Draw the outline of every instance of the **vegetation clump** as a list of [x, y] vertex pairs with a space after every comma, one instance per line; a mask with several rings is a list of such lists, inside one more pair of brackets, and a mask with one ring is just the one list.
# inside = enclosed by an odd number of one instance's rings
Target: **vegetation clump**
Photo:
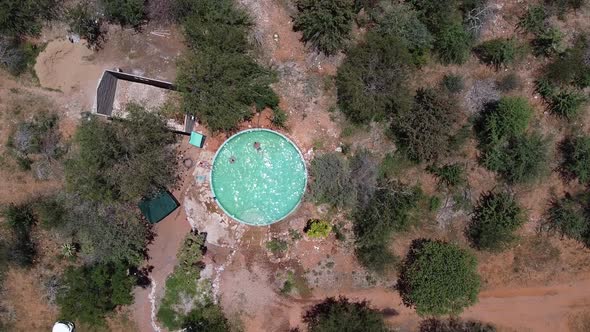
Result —
[[87, 199], [105, 202], [114, 201], [127, 201], [136, 202], [144, 197], [152, 195], [173, 184], [175, 180], [174, 161], [174, 151], [169, 145], [175, 142], [175, 135], [168, 130], [165, 119], [155, 113], [150, 112], [136, 104], [130, 104], [125, 108], [129, 115], [123, 120], [116, 119], [111, 122], [105, 122], [93, 116], [81, 123], [74, 137], [76, 148], [74, 155], [65, 163], [65, 172], [67, 188]]
[[103, 20], [95, 9], [88, 1], [82, 1], [67, 10], [65, 15], [71, 31], [77, 34], [86, 41], [88, 48], [93, 49], [99, 49], [104, 41], [106, 32], [103, 28]]
[[506, 192], [488, 192], [483, 194], [473, 212], [471, 221], [467, 228], [466, 233], [473, 245], [478, 249], [483, 250], [498, 251], [504, 249], [516, 239], [515, 231], [523, 224], [525, 220], [523, 211], [513, 196]]
[[22, 36], [38, 36], [41, 32], [42, 25], [44, 21], [56, 18], [60, 11], [61, 0], [5, 0], [0, 3], [0, 34], [4, 35], [21, 37]]
[[192, 1], [182, 2], [179, 8], [180, 16], [189, 50], [179, 62], [177, 84], [182, 96], [182, 109], [186, 113], [195, 115], [213, 131], [229, 131], [235, 129], [241, 121], [250, 119], [253, 115], [253, 105], [258, 111], [268, 107], [274, 109], [278, 107], [278, 97], [269, 86], [276, 79], [274, 72], [261, 66], [249, 55], [250, 47], [247, 34], [252, 24], [250, 18], [244, 10], [236, 8], [232, 0], [221, 0], [217, 1]]
[[139, 26], [145, 22], [147, 13], [144, 0], [101, 0], [104, 7], [104, 12], [105, 16], [109, 21], [120, 24], [122, 26], [130, 26], [135, 28], [139, 28]]
[[579, 136], [577, 137], [571, 137], [565, 140], [561, 145], [560, 149], [563, 157], [560, 167], [562, 175], [568, 180], [578, 179], [582, 184], [590, 184], [590, 136]]
[[465, 173], [465, 168], [462, 164], [454, 163], [452, 164], [447, 164], [440, 167], [432, 166], [427, 169], [430, 172], [437, 177], [440, 185], [444, 185], [448, 188], [453, 188], [465, 184], [467, 181]]
[[408, 230], [417, 221], [415, 215], [419, 201], [424, 197], [418, 188], [409, 188], [399, 184], [387, 184], [380, 187], [364, 209], [360, 209], [353, 215], [353, 229], [355, 236], [355, 253], [361, 264], [373, 270], [384, 271], [390, 263], [394, 262], [395, 258], [388, 248], [391, 237], [394, 233]]
[[440, 94], [431, 89], [419, 89], [414, 98], [414, 103], [410, 111], [401, 112], [395, 117], [392, 123], [392, 129], [398, 143], [411, 160], [418, 162], [425, 161], [433, 161], [443, 155], [444, 151], [441, 146], [448, 146], [453, 135], [457, 128], [455, 124], [458, 120], [456, 109], [456, 105], [453, 99]]
[[457, 318], [451, 318], [447, 320], [441, 319], [431, 318], [421, 321], [419, 328], [419, 332], [495, 332], [497, 331], [496, 327], [491, 324], [470, 320], [461, 320]]
[[385, 323], [382, 315], [377, 311], [370, 308], [368, 302], [351, 302], [348, 298], [341, 297], [337, 299], [331, 297], [324, 300], [324, 301], [315, 305], [304, 314], [303, 319], [307, 326], [307, 330], [311, 332], [337, 332], [341, 331], [356, 332], [368, 331], [381, 332], [385, 332], [389, 330]]
[[464, 84], [463, 77], [459, 75], [450, 74], [448, 74], [443, 77], [441, 84], [449, 93], [451, 93], [455, 94], [461, 92], [464, 88]]
[[365, 41], [350, 50], [344, 63], [339, 67], [336, 79], [339, 109], [354, 123], [367, 123], [371, 121], [385, 120], [390, 114], [409, 109], [411, 102], [411, 95], [408, 90], [406, 82], [415, 67], [410, 53], [405, 45], [404, 41], [393, 35], [382, 36], [369, 32]]
[[17, 205], [12, 204], [6, 207], [2, 213], [10, 230], [11, 236], [10, 241], [7, 245], [9, 254], [8, 256], [10, 261], [22, 267], [31, 267], [34, 263], [38, 252], [37, 245], [32, 234], [33, 227], [37, 221], [32, 208], [28, 203]]
[[518, 45], [514, 39], [506, 39], [498, 38], [492, 40], [486, 41], [475, 48], [475, 52], [482, 61], [487, 64], [493, 66], [497, 69], [504, 66], [511, 64], [516, 60], [518, 53]]
[[410, 249], [404, 262], [397, 286], [405, 305], [414, 307], [419, 315], [458, 315], [463, 309], [476, 303], [480, 287], [480, 278], [477, 272], [477, 262], [474, 256], [458, 246], [440, 241], [425, 239], [417, 239], [412, 242]]
[[70, 267], [64, 272], [61, 282], [64, 290], [58, 294], [57, 303], [60, 308], [60, 316], [72, 320], [76, 320], [93, 326], [106, 324], [105, 316], [114, 311], [119, 305], [130, 305], [133, 301], [132, 289], [136, 282], [135, 276], [129, 274], [127, 265], [121, 263], [104, 263], [95, 265], [76, 267]]
[[351, 32], [354, 15], [354, 4], [352, 0], [297, 0], [296, 5], [299, 13], [294, 17], [294, 30], [302, 32], [302, 41], [309, 43], [317, 50], [327, 55], [333, 55], [343, 48], [349, 38]]
[[587, 202], [589, 195], [579, 195], [575, 197], [568, 194], [563, 198], [552, 202], [547, 214], [547, 226], [550, 231], [554, 231], [565, 237], [573, 239], [583, 243], [587, 246], [590, 246], [590, 217], [587, 209], [589, 205]]
[[328, 221], [316, 219], [312, 219], [307, 222], [305, 232], [309, 238], [327, 238], [332, 230], [332, 226]]

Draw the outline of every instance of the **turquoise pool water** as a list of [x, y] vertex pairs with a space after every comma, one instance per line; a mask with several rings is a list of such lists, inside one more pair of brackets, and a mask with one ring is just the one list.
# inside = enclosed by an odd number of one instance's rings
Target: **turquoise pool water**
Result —
[[279, 133], [264, 129], [254, 129], [241, 132], [231, 137], [220, 147], [215, 156], [211, 172], [211, 188], [218, 204], [229, 216], [245, 224], [260, 226], [269, 225], [282, 219], [295, 210], [302, 198], [306, 187], [307, 173], [301, 153], [291, 141]]

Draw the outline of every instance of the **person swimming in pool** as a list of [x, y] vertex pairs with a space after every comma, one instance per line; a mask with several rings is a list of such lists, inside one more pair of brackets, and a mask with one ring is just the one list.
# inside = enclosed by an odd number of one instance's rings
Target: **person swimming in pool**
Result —
[[230, 164], [231, 164], [235, 163], [236, 159], [234, 156], [231, 156], [229, 159]]
[[253, 145], [254, 148], [258, 151], [262, 150], [261, 149], [261, 147], [260, 142], [256, 141], [255, 141]]

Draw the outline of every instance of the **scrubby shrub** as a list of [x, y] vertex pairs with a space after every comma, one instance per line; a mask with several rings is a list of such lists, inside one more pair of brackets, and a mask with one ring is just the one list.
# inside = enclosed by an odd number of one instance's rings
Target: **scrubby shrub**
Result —
[[11, 232], [11, 241], [9, 244], [9, 259], [14, 263], [22, 267], [29, 267], [34, 264], [37, 253], [37, 246], [31, 234], [33, 227], [37, 221], [31, 207], [28, 203], [16, 205], [11, 204], [2, 211], [2, 214]]
[[309, 238], [327, 238], [330, 233], [332, 229], [331, 225], [328, 221], [316, 219], [310, 219], [307, 224], [305, 231]]
[[38, 201], [34, 204], [34, 210], [38, 217], [40, 225], [41, 226], [46, 229], [53, 229], [58, 228], [64, 224], [67, 219], [67, 213], [65, 205], [63, 201], [60, 197], [54, 196], [56, 197], [47, 197], [42, 199]]
[[463, 77], [459, 75], [451, 74], [446, 74], [448, 75], [444, 75], [441, 84], [449, 93], [451, 93], [455, 94], [461, 92], [464, 88], [464, 84]]
[[350, 177], [350, 173], [347, 160], [342, 155], [335, 153], [329, 153], [317, 157], [312, 160], [310, 170], [310, 174], [312, 178], [310, 185], [311, 198], [318, 203], [327, 203], [339, 207], [344, 207], [354, 204], [354, 189]]
[[555, 93], [551, 98], [549, 102], [549, 110], [554, 114], [560, 117], [564, 118], [568, 120], [572, 120], [576, 118], [580, 113], [583, 105], [588, 101], [587, 97], [583, 93], [573, 90], [562, 90], [562, 91]]
[[524, 183], [528, 183], [537, 179], [545, 173], [547, 167], [548, 149], [548, 144], [546, 139], [539, 134], [534, 133], [529, 135], [522, 135], [516, 136], [510, 139], [507, 145], [500, 148], [499, 151], [494, 151], [486, 154], [484, 163], [489, 169], [498, 172], [509, 184]]
[[267, 241], [265, 245], [268, 250], [272, 253], [274, 254], [278, 254], [284, 252], [288, 249], [288, 243], [285, 241], [280, 239], [274, 238], [268, 241]]
[[477, 249], [484, 250], [498, 251], [503, 249], [512, 242], [517, 237], [514, 233], [524, 222], [524, 212], [512, 194], [505, 192], [488, 192], [483, 194], [473, 212], [471, 221], [466, 230], [466, 234], [471, 242]]
[[546, 26], [546, 20], [548, 16], [543, 6], [537, 5], [528, 8], [524, 15], [520, 17], [517, 27], [520, 30], [535, 34], [540, 34], [545, 30]]
[[354, 188], [355, 202], [356, 207], [360, 208], [364, 208], [372, 197], [378, 185], [377, 181], [379, 170], [378, 160], [368, 150], [361, 150], [356, 152], [349, 160], [350, 180]]
[[182, 273], [200, 273], [202, 256], [206, 248], [205, 245], [205, 235], [194, 230], [192, 230], [185, 238], [183, 243], [177, 255], [178, 261], [177, 269], [180, 269]]
[[272, 116], [271, 121], [274, 125], [279, 127], [284, 128], [286, 127], [286, 123], [288, 119], [288, 116], [286, 112], [281, 109], [277, 107], [275, 107], [272, 111]]
[[371, 10], [370, 14], [376, 25], [374, 31], [381, 35], [399, 36], [404, 41], [412, 55], [413, 61], [416, 65], [420, 65], [426, 62], [429, 51], [432, 47], [434, 39], [428, 29], [418, 18], [418, 14], [410, 5], [402, 3], [393, 3], [381, 2], [377, 8]]
[[102, 19], [95, 8], [93, 8], [89, 1], [82, 1], [66, 11], [66, 17], [70, 30], [86, 40], [88, 48], [95, 49], [100, 48], [105, 39], [105, 34], [106, 32], [103, 28], [102, 23]]
[[520, 89], [522, 85], [522, 82], [520, 77], [515, 73], [510, 73], [500, 78], [496, 83], [496, 84], [499, 90], [503, 92], [508, 92], [514, 90]]
[[19, 123], [14, 131], [9, 138], [7, 145], [15, 152], [17, 158], [28, 159], [30, 154], [41, 154], [48, 159], [56, 159], [62, 156], [64, 150], [61, 142], [61, 136], [59, 132], [58, 123], [59, 119], [56, 113], [40, 112], [34, 116], [32, 120]]
[[31, 69], [35, 62], [40, 49], [38, 46], [27, 41], [20, 40], [17, 38], [13, 38], [0, 36], [0, 66], [5, 69], [11, 74], [15, 76], [18, 76], [26, 72]]
[[461, 23], [457, 22], [445, 27], [441, 28], [441, 30], [436, 36], [434, 45], [440, 59], [443, 64], [462, 64], [468, 60], [473, 38]]
[[122, 26], [130, 26], [136, 28], [143, 24], [146, 18], [145, 0], [101, 0], [104, 7], [104, 12], [105, 16], [109, 21], [120, 24]]
[[506, 66], [514, 62], [517, 56], [518, 48], [519, 47], [514, 39], [508, 39], [498, 38], [492, 40], [486, 41], [475, 48], [475, 53], [477, 54], [481, 61], [498, 69], [503, 66]]
[[451, 188], [459, 186], [464, 184], [467, 182], [465, 172], [465, 168], [463, 165], [456, 163], [452, 164], [449, 164], [439, 167], [434, 166], [428, 167], [428, 171], [435, 175], [438, 179], [439, 184]]
[[419, 332], [495, 332], [497, 331], [496, 327], [490, 324], [477, 321], [469, 320], [461, 320], [457, 318], [453, 318], [446, 320], [431, 318], [422, 321], [419, 328]]
[[296, 5], [299, 13], [294, 17], [293, 24], [295, 31], [302, 31], [302, 41], [312, 44], [314, 48], [328, 55], [332, 55], [341, 50], [349, 38], [351, 32], [354, 15], [354, 2], [351, 0], [297, 0]]
[[307, 330], [311, 332], [338, 332], [342, 331], [355, 332], [371, 331], [374, 332], [384, 332], [389, 331], [383, 319], [383, 316], [377, 311], [370, 308], [368, 302], [350, 302], [346, 297], [341, 297], [337, 299], [330, 297], [312, 307], [304, 314], [303, 319], [307, 326]]
[[417, 188], [410, 188], [397, 184], [389, 184], [377, 190], [366, 208], [358, 210], [353, 217], [354, 223], [353, 230], [355, 234], [355, 253], [361, 264], [373, 270], [382, 271], [395, 260], [387, 246], [393, 233], [407, 230], [417, 221], [413, 214], [418, 206], [418, 201], [422, 198], [422, 194]]
[[414, 307], [419, 315], [458, 315], [465, 308], [476, 303], [480, 287], [480, 278], [477, 272], [477, 263], [476, 258], [465, 250], [456, 245], [440, 241], [424, 239], [417, 239], [412, 242], [410, 249], [403, 264], [401, 273], [396, 287], [399, 291], [405, 305]]
[[62, 1], [60, 0], [3, 0], [0, 4], [0, 34], [12, 36], [36, 36], [40, 34], [43, 22], [55, 18], [59, 13]]
[[557, 54], [561, 53], [563, 49], [562, 45], [563, 35], [559, 29], [552, 27], [548, 27], [537, 33], [535, 37], [532, 42], [532, 44], [535, 55], [540, 56], [544, 56], [548, 57]]
[[582, 184], [590, 184], [590, 137], [586, 136], [579, 136], [577, 137], [571, 137], [567, 139], [561, 144], [560, 148], [562, 156], [562, 161], [560, 166], [560, 170], [562, 174], [566, 179], [571, 180], [577, 178]]
[[401, 112], [396, 116], [392, 122], [392, 129], [395, 136], [396, 140], [407, 154], [409, 158], [417, 162], [426, 161], [432, 161], [443, 155], [444, 151], [441, 147], [448, 146], [449, 141], [456, 129], [456, 123], [458, 119], [454, 100], [438, 93], [434, 90], [430, 89], [419, 89], [414, 98], [414, 104], [411, 111]]
[[495, 142], [521, 134], [526, 130], [533, 114], [533, 108], [525, 98], [521, 97], [502, 97], [498, 103], [487, 112], [483, 114], [480, 132], [480, 138], [487, 143], [493, 144]]
[[69, 191], [75, 192], [87, 199], [103, 201], [119, 200], [124, 201], [137, 201], [143, 197], [152, 195], [171, 185], [175, 182], [175, 170], [174, 151], [169, 145], [175, 142], [175, 135], [168, 130], [165, 119], [155, 113], [150, 112], [135, 104], [129, 104], [126, 108], [128, 115], [125, 120], [115, 120], [111, 122], [106, 122], [94, 117], [82, 122], [78, 128], [74, 138], [74, 142], [77, 148], [71, 159], [67, 160], [65, 166], [66, 185]]
[[105, 316], [115, 310], [118, 306], [131, 304], [133, 300], [132, 289], [136, 281], [135, 277], [129, 274], [127, 266], [122, 263], [109, 263], [89, 266], [71, 267], [66, 270], [62, 277], [63, 291], [57, 295], [57, 303], [60, 308], [60, 317], [96, 326], [105, 324]]
[[189, 312], [184, 319], [182, 326], [183, 331], [190, 332], [198, 332], [202, 331], [213, 332], [223, 332], [232, 331], [232, 329], [220, 306], [211, 303], [205, 305], [194, 309]]
[[408, 109], [411, 104], [411, 94], [407, 87], [407, 81], [414, 68], [412, 57], [403, 41], [396, 37], [391, 35], [382, 36], [369, 32], [365, 42], [354, 47], [348, 52], [348, 56], [344, 63], [339, 67], [336, 82], [339, 108], [350, 120], [356, 123], [367, 123], [373, 120], [377, 121], [386, 119], [389, 114]]
[[567, 11], [572, 10], [577, 10], [583, 7], [587, 2], [586, 0], [544, 0], [545, 4], [547, 5], [560, 16], [563, 16]]
[[584, 243], [590, 246], [590, 216], [588, 216], [586, 209], [589, 204], [584, 202], [585, 196], [577, 197], [573, 197], [568, 194], [563, 198], [552, 202], [547, 214], [547, 226], [549, 230], [556, 231], [561, 235]]
[[587, 58], [590, 47], [590, 41], [586, 35], [581, 35], [574, 40], [573, 46], [565, 51], [545, 68], [545, 78], [552, 83], [562, 87], [571, 86], [582, 89], [586, 87], [590, 86], [590, 62]]

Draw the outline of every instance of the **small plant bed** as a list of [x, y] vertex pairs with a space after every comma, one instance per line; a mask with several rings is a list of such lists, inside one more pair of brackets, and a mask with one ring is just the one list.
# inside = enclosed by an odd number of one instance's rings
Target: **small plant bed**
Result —
[[304, 229], [305, 234], [311, 239], [324, 239], [328, 237], [332, 231], [332, 227], [331, 223], [325, 220], [314, 219], [310, 219], [307, 223]]

